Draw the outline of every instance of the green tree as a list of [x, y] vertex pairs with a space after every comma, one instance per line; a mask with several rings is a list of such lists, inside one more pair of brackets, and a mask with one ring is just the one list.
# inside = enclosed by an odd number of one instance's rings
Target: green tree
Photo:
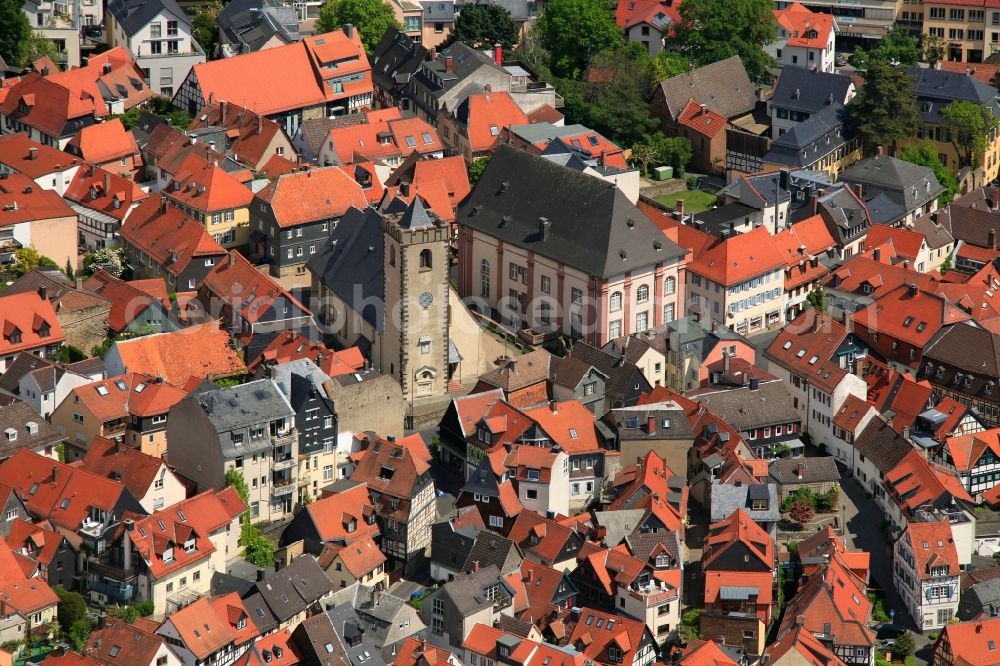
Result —
[[652, 60], [653, 78], [656, 83], [679, 75], [688, 72], [692, 67], [692, 63], [685, 57], [681, 54], [673, 51], [661, 50]]
[[941, 37], [934, 35], [924, 34], [921, 38], [922, 51], [924, 60], [933, 68], [936, 63], [945, 59], [947, 42]]
[[202, 5], [198, 7], [192, 20], [195, 38], [210, 59], [216, 57], [216, 50], [219, 40], [219, 31], [216, 18], [221, 10], [221, 5], [215, 4], [213, 5]]
[[475, 160], [468, 166], [468, 175], [471, 186], [475, 186], [485, 170], [489, 163], [490, 159], [491, 158], [486, 157]]
[[942, 108], [940, 114], [950, 129], [951, 141], [959, 155], [962, 165], [980, 166], [978, 156], [985, 150], [990, 133], [996, 128], [996, 120], [989, 108], [978, 103], [962, 100], [956, 100]]
[[608, 0], [550, 0], [536, 26], [541, 38], [541, 44], [551, 54], [550, 67], [556, 77], [575, 79], [580, 77], [591, 58], [598, 53], [617, 47], [623, 43], [622, 31], [615, 22], [611, 5]]
[[891, 648], [893, 658], [897, 660], [903, 660], [913, 656], [915, 649], [915, 643], [911, 633], [909, 631], [896, 638]]
[[75, 279], [75, 272], [70, 258], [67, 258], [66, 264], [64, 268], [64, 272], [67, 278], [71, 280]]
[[59, 586], [53, 589], [59, 599], [57, 609], [57, 616], [59, 624], [63, 631], [69, 631], [73, 624], [81, 620], [87, 620], [87, 606], [86, 601], [82, 595], [76, 592], [70, 592]]
[[900, 159], [932, 169], [938, 181], [944, 189], [938, 200], [940, 206], [944, 206], [952, 201], [958, 189], [957, 179], [954, 172], [942, 163], [933, 144], [929, 141], [924, 141], [921, 145], [904, 149], [897, 155]]
[[890, 616], [886, 610], [884, 599], [875, 592], [869, 592], [867, 596], [872, 605], [872, 621], [879, 623], [890, 622]]
[[946, 257], [939, 267], [939, 272], [944, 275], [953, 268], [953, 259], [954, 253], [952, 252]]
[[0, 58], [10, 65], [15, 65], [21, 62], [25, 44], [32, 36], [31, 26], [27, 16], [22, 9], [23, 4], [17, 0], [0, 0], [0, 53]]
[[78, 652], [82, 651], [91, 632], [91, 626], [88, 620], [82, 619], [73, 623], [67, 632], [67, 637], [74, 649]]
[[23, 274], [35, 269], [39, 267], [41, 260], [41, 256], [39, 252], [32, 247], [28, 247], [19, 249], [15, 251], [15, 258], [14, 267], [16, 272]]
[[518, 40], [517, 28], [508, 10], [500, 5], [492, 4], [480, 4], [473, 2], [466, 2], [462, 7], [446, 44], [450, 44], [457, 41], [478, 49], [487, 49], [499, 44], [505, 49], [511, 49]]
[[672, 25], [673, 30], [666, 38], [667, 47], [678, 50], [698, 66], [710, 64], [735, 55], [740, 57], [751, 79], [758, 81], [769, 81], [770, 69], [777, 66], [777, 61], [764, 51], [764, 46], [776, 41], [778, 33], [771, 0], [685, 0], [679, 9], [681, 20]]
[[851, 63], [859, 70], [865, 70], [876, 60], [889, 65], [906, 68], [917, 64], [921, 55], [921, 48], [918, 40], [905, 29], [894, 28], [879, 41], [877, 46], [868, 51], [857, 49], [851, 59]]
[[365, 49], [370, 54], [387, 30], [391, 27], [400, 28], [390, 5], [380, 0], [330, 0], [321, 6], [315, 28], [316, 33], [332, 32], [348, 24], [352, 25], [358, 32]]
[[242, 473], [235, 468], [231, 468], [226, 470], [224, 477], [225, 486], [234, 488], [243, 502], [249, 504], [249, 490]]
[[847, 108], [865, 145], [870, 149], [883, 144], [891, 144], [894, 153], [897, 142], [914, 136], [920, 127], [920, 120], [913, 93], [913, 78], [904, 68], [894, 66], [881, 59], [872, 59], [865, 73], [865, 84], [857, 96]]
[[94, 252], [86, 254], [84, 258], [84, 267], [86, 274], [91, 275], [101, 268], [115, 277], [121, 277], [125, 270], [126, 266], [123, 252], [120, 248], [114, 247], [105, 247]]
[[[259, 567], [273, 566], [275, 562], [275, 554], [273, 544], [264, 537], [257, 526], [251, 523], [249, 510], [243, 514], [241, 521], [241, 543], [244, 549], [243, 555], [246, 560]], [[226, 471], [224, 478], [226, 486], [233, 487], [243, 502], [249, 506], [249, 490], [242, 474], [233, 467]]]
[[693, 154], [690, 141], [684, 137], [667, 137], [659, 131], [653, 134], [646, 135], [632, 145], [632, 157], [641, 167], [644, 173], [650, 173], [651, 167], [665, 165], [672, 166], [675, 171], [675, 176], [679, 177], [683, 175], [685, 169]]
[[647, 53], [640, 43], [636, 43], [637, 49], [628, 47], [600, 53], [591, 60], [590, 67], [604, 73], [600, 80], [585, 83], [583, 87], [583, 99], [586, 105], [587, 124], [620, 145], [630, 145], [657, 127], [659, 123], [649, 112], [649, 101], [653, 86], [650, 63]]
[[701, 608], [694, 608], [683, 613], [680, 624], [678, 627], [678, 632], [681, 637], [685, 639], [698, 639], [701, 637], [700, 630], [700, 617], [704, 614], [705, 610]]
[[126, 130], [130, 130], [138, 123], [142, 110], [137, 106], [113, 117], [119, 118]]
[[812, 291], [807, 294], [806, 299], [809, 304], [817, 311], [823, 313], [828, 312], [828, 304], [822, 286], [817, 286]]
[[34, 33], [26, 40], [22, 44], [21, 66], [27, 67], [40, 58], [47, 56], [55, 62], [58, 63], [60, 59], [60, 52], [53, 42], [39, 33]]
[[88, 357], [82, 350], [72, 345], [67, 344], [63, 344], [58, 350], [56, 354], [56, 361], [67, 364], [84, 360]]

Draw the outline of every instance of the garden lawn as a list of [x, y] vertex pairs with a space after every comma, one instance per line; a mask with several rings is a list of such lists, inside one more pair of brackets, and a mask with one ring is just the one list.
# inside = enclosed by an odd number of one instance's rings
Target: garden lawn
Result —
[[677, 199], [683, 199], [686, 213], [698, 213], [709, 209], [716, 202], [716, 196], [710, 193], [697, 190], [688, 190], [658, 197], [656, 200], [674, 209]]

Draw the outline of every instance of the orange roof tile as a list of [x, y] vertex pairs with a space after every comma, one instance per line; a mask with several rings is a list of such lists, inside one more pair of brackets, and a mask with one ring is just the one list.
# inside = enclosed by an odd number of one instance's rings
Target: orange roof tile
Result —
[[62, 535], [43, 526], [34, 524], [20, 518], [16, 518], [8, 525], [9, 531], [6, 537], [6, 542], [12, 551], [26, 555], [32, 559], [47, 566], [53, 565], [53, 558], [59, 552], [60, 546], [65, 539]]
[[706, 249], [688, 265], [688, 270], [724, 286], [739, 284], [749, 279], [784, 267], [786, 260], [772, 241], [767, 228], [760, 226], [749, 232], [729, 237]]
[[510, 126], [528, 124], [528, 118], [507, 92], [484, 92], [469, 96], [462, 106], [467, 105], [467, 114], [463, 121], [465, 132], [469, 139], [470, 148], [473, 153], [489, 151], [499, 142], [501, 130]]
[[131, 131], [126, 130], [120, 119], [116, 117], [103, 122], [83, 128], [67, 143], [66, 151], [79, 156], [84, 160], [93, 164], [102, 164], [125, 157], [139, 156], [139, 147]]
[[120, 231], [121, 238], [149, 256], [170, 275], [179, 276], [196, 257], [213, 257], [217, 259], [226, 255], [227, 251], [206, 231], [205, 227], [176, 207], [162, 204], [158, 197], [150, 197], [144, 201], [128, 216]]
[[28, 616], [54, 606], [58, 603], [58, 597], [44, 580], [37, 578], [27, 578], [24, 572], [18, 564], [17, 558], [5, 541], [0, 540], [0, 594], [6, 605], [24, 616]]
[[281, 364], [300, 359], [310, 359], [326, 374], [331, 377], [353, 373], [364, 367], [365, 360], [359, 348], [353, 347], [340, 351], [332, 351], [320, 343], [312, 342], [295, 331], [285, 331], [278, 334], [248, 366], [248, 370], [251, 374], [263, 363]]
[[65, 194], [66, 199], [86, 208], [99, 211], [116, 219], [120, 222], [141, 202], [149, 196], [140, 187], [130, 180], [98, 167], [84, 167], [79, 169]]
[[625, 30], [637, 25], [646, 24], [657, 30], [662, 30], [666, 23], [675, 23], [681, 20], [679, 9], [680, 2], [675, 3], [668, 0], [629, 0], [619, 2], [616, 9], [616, 23]]
[[447, 666], [452, 663], [453, 653], [446, 649], [435, 646], [417, 637], [409, 636], [403, 640], [397, 649], [394, 662], [396, 666]]
[[41, 298], [37, 292], [31, 291], [5, 296], [0, 295], [0, 356], [12, 356], [21, 351], [28, 351], [47, 346], [57, 346], [64, 341], [63, 331], [58, 320], [52, 303], [46, 298]]
[[220, 329], [218, 321], [212, 321], [173, 332], [157, 334], [116, 342], [115, 347], [124, 367], [135, 372], [141, 372], [151, 377], [162, 377], [165, 382], [178, 386], [185, 386], [193, 377], [197, 380], [227, 377], [246, 373], [246, 367], [233, 347], [229, 333]]
[[443, 145], [435, 129], [425, 121], [416, 117], [396, 118], [368, 119], [366, 123], [332, 128], [326, 138], [342, 164], [352, 164], [360, 161], [377, 160], [394, 157], [404, 157], [413, 152], [424, 154], [443, 152]]
[[172, 613], [166, 621], [176, 629], [179, 639], [190, 652], [199, 660], [205, 660], [219, 650], [233, 643], [237, 634], [225, 619], [221, 618], [214, 610], [208, 598], [202, 596], [192, 603]]
[[725, 117], [708, 108], [703, 108], [691, 98], [678, 115], [677, 123], [686, 127], [705, 137], [712, 138], [727, 127], [728, 122]]
[[143, 453], [138, 449], [120, 444], [103, 437], [94, 437], [88, 445], [87, 452], [80, 464], [81, 469], [91, 472], [99, 476], [121, 482], [137, 498], [144, 498], [166, 466], [162, 459]]
[[340, 218], [351, 206], [363, 209], [368, 206], [368, 200], [360, 185], [339, 167], [329, 167], [282, 175], [258, 192], [256, 196], [259, 200], [270, 204], [274, 216], [280, 227], [284, 228], [316, 220]]
[[[95, 293], [108, 300], [111, 305], [108, 323], [110, 329], [116, 333], [121, 333], [134, 323], [148, 308], [159, 301], [143, 291], [103, 270], [101, 268], [83, 284], [86, 289]], [[170, 308], [164, 308], [164, 312], [168, 312]]]
[[714, 641], [707, 641], [682, 656], [680, 663], [684, 666], [737, 666], [737, 662], [733, 661]]
[[369, 521], [374, 514], [374, 509], [369, 500], [367, 484], [359, 483], [353, 487], [317, 500], [306, 506], [305, 511], [323, 542], [330, 542], [348, 544], [358, 539], [377, 537], [380, 533], [378, 525]]
[[291, 636], [290, 629], [286, 628], [258, 638], [252, 646], [234, 662], [234, 666], [296, 666], [303, 663], [297, 647]]
[[896, 256], [915, 262], [922, 248], [926, 249], [925, 235], [909, 229], [890, 227], [886, 225], [876, 224], [871, 227], [864, 242], [864, 248], [874, 247], [886, 243], [890, 243]]
[[608, 663], [608, 649], [613, 646], [623, 653], [622, 663], [632, 663], [636, 652], [642, 645], [643, 639], [649, 630], [644, 623], [621, 615], [611, 614], [584, 607], [569, 639], [569, 644], [592, 659], [602, 663]]
[[952, 473], [936, 467], [926, 460], [920, 452], [915, 449], [901, 459], [896, 466], [886, 474], [883, 484], [892, 500], [907, 514], [912, 516], [919, 510], [943, 498], [948, 500], [952, 498], [972, 504], [972, 499], [958, 480]]
[[84, 164], [82, 160], [58, 149], [32, 140], [24, 133], [0, 135], [0, 164], [6, 165], [10, 171], [23, 174], [31, 178], [36, 179], [51, 173], [64, 171]]
[[538, 423], [549, 437], [564, 450], [570, 454], [599, 450], [597, 439], [593, 413], [577, 400], [562, 401], [523, 411], [524, 415]]
[[248, 207], [254, 197], [252, 191], [235, 177], [218, 166], [196, 155], [189, 155], [173, 175], [173, 179], [163, 188], [162, 193], [168, 198], [192, 209], [205, 213], [224, 211]]
[[774, 10], [774, 16], [780, 27], [788, 33], [787, 46], [817, 49], [826, 49], [832, 32], [834, 28], [834, 20], [832, 15], [818, 12], [813, 12], [797, 2], [782, 10]]
[[950, 576], [958, 576], [961, 571], [957, 550], [953, 537], [951, 525], [947, 519], [909, 522], [904, 533], [909, 542], [915, 562], [913, 568], [920, 580], [932, 578], [931, 567], [946, 567]]

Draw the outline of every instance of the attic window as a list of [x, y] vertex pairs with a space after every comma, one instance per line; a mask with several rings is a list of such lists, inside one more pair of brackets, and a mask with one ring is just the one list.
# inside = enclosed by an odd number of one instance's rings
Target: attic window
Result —
[[789, 340], [784, 343], [783, 347], [784, 351], [790, 349], [792, 345], [792, 342], [793, 341]]
[[6, 440], [10, 442], [17, 440], [17, 431], [12, 428], [7, 428], [5, 431]]
[[391, 480], [395, 472], [395, 469], [391, 467], [383, 465], [380, 470], [379, 479], [386, 480]]
[[804, 357], [806, 351], [804, 348], [799, 350], [796, 355], [796, 358], [800, 358], [800, 359]]
[[913, 316], [907, 316], [904, 321], [903, 323], [903, 327], [908, 327], [912, 324], [913, 320]]
[[99, 385], [95, 388], [99, 395], [103, 396], [107, 396], [109, 392], [108, 391], [107, 387], [103, 385]]
[[113, 645], [109, 651], [109, 656], [113, 658], [117, 657], [121, 650], [121, 647], [118, 645]]
[[811, 365], [815, 365], [818, 360], [818, 356], [813, 355], [815, 356], [810, 357], [809, 361], [807, 362]]
[[569, 430], [569, 434], [572, 440], [573, 439], [577, 439], [578, 437], [578, 433], [576, 429], [574, 428], [570, 428]]
[[71, 498], [64, 498], [60, 504], [60, 508], [64, 510], [67, 509], [70, 504], [71, 500]]
[[922, 321], [922, 322], [918, 323], [916, 330], [917, 332], [921, 332], [926, 329], [927, 323]]
[[490, 132], [491, 136], [498, 136], [499, 132], [498, 126], [496, 125], [490, 125]]
[[426, 132], [425, 132], [423, 133], [422, 134], [422, 139], [425, 145], [429, 145], [433, 143], [433, 139], [431, 134]]
[[127, 387], [123, 380], [116, 380], [115, 384], [119, 390], [123, 391], [127, 391]]
[[37, 491], [39, 487], [39, 485], [36, 481], [35, 484], [34, 482], [29, 490], [29, 496], [33, 496]]

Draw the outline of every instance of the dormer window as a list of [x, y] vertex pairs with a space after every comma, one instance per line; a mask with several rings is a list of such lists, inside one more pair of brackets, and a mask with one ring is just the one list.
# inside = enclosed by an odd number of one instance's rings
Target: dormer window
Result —
[[670, 556], [664, 553], [660, 553], [656, 558], [655, 564], [657, 568], [667, 568], [670, 564]]
[[760, 498], [756, 499], [751, 499], [751, 510], [756, 511], [764, 511], [768, 510], [768, 500], [765, 498]]
[[533, 469], [529, 469], [527, 472], [527, 481], [540, 481], [540, 474], [539, 470]]
[[174, 551], [172, 546], [165, 549], [162, 556], [162, 561], [166, 563], [172, 562], [174, 559]]
[[190, 553], [196, 550], [196, 539], [192, 536], [186, 540], [184, 544], [184, 550], [186, 553]]

